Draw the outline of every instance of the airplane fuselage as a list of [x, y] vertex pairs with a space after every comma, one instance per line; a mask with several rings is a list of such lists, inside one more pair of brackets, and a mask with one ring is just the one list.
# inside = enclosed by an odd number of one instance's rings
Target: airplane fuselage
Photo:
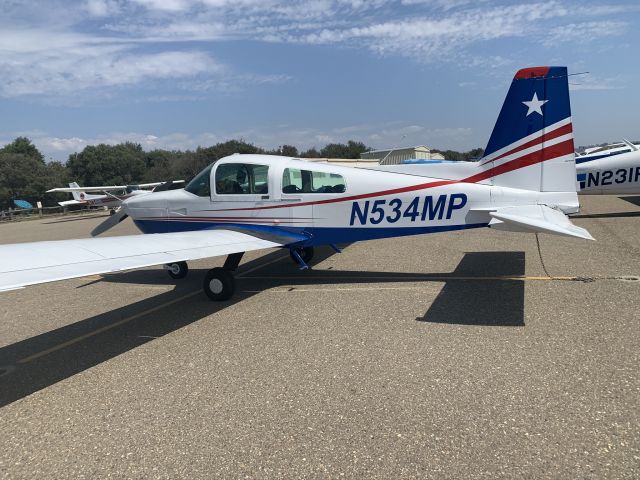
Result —
[[[266, 238], [277, 238], [285, 243], [309, 246], [484, 227], [491, 221], [489, 211], [515, 202], [552, 205], [568, 213], [576, 212], [578, 205], [575, 193], [536, 192], [491, 185], [491, 179], [474, 178], [474, 183], [458, 179], [446, 179], [322, 164], [275, 156], [245, 155], [236, 161], [233, 156], [217, 161], [208, 173], [209, 189], [205, 186], [197, 194], [185, 189], [156, 193], [139, 202], [134, 199], [126, 201], [126, 210], [143, 233], [158, 233], [221, 228], [248, 231]], [[232, 165], [238, 162], [249, 165], [248, 170], [260, 168], [265, 175], [256, 191], [233, 193], [223, 188], [218, 169], [233, 169]], [[324, 179], [326, 184], [304, 185], [304, 176]]]
[[640, 194], [640, 151], [632, 151], [589, 161], [581, 161], [578, 156], [576, 166], [577, 176], [580, 186], [580, 194], [609, 194], [613, 195], [620, 194]]

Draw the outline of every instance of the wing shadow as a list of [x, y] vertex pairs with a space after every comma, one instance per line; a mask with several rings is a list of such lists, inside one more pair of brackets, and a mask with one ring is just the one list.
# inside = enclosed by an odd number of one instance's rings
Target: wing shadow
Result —
[[[232, 300], [218, 303], [209, 301], [201, 292], [202, 275], [196, 270], [186, 278], [177, 283], [173, 290], [74, 323], [0, 348], [0, 407], [4, 406], [155, 339], [161, 337], [225, 309], [254, 295], [239, 288]], [[170, 284], [167, 273], [156, 269], [110, 275], [99, 281], [157, 284]], [[276, 251], [241, 265], [238, 274], [279, 258], [281, 261], [268, 267], [276, 270], [281, 263], [292, 263], [288, 255], [284, 256], [282, 251]], [[334, 254], [333, 250], [328, 248], [317, 251], [316, 256], [320, 261]], [[68, 345], [40, 356], [42, 352], [67, 344]], [[157, 307], [174, 301], [159, 312]], [[260, 291], [273, 285], [268, 284], [260, 286]], [[194, 295], [180, 300], [195, 291]], [[124, 320], [140, 315], [129, 321]]]

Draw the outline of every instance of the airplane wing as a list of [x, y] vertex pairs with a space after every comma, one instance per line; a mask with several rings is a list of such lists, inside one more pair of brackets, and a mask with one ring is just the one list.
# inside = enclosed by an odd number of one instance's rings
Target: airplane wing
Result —
[[149, 266], [218, 256], [267, 248], [278, 247], [283, 244], [257, 238], [244, 233], [228, 230], [203, 230], [199, 231], [154, 234], [39, 242], [5, 245], [0, 245], [0, 291], [12, 290], [34, 284], [43, 283], [103, 273], [116, 272]]
[[498, 208], [488, 213], [492, 218], [489, 223], [489, 227], [500, 230], [509, 231], [546, 233], [580, 238], [590, 240], [594, 240], [587, 230], [573, 224], [565, 214], [560, 211], [556, 210], [544, 205], [527, 205], [523, 206], [518, 206]]
[[71, 193], [74, 192], [102, 192], [114, 190], [120, 190], [128, 188], [126, 185], [112, 185], [110, 186], [82, 187], [70, 187], [54, 188], [46, 191], [46, 193], [61, 192]]
[[70, 200], [66, 201], [58, 202], [59, 205], [64, 207], [65, 206], [82, 204], [86, 203], [81, 201], [75, 200]]
[[161, 182], [147, 183], [141, 184], [137, 184], [138, 187], [143, 188], [155, 187], [166, 183], [171, 183], [175, 184], [184, 183], [186, 182], [183, 180], [172, 180], [174, 181]]

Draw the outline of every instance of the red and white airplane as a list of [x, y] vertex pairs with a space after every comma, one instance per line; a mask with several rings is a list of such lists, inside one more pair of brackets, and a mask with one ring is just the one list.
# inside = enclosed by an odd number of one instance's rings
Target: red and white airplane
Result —
[[498, 230], [549, 233], [584, 239], [593, 239], [585, 229], [573, 225], [566, 215], [579, 210], [570, 105], [566, 66], [525, 68], [516, 73], [482, 159], [477, 163], [383, 166], [366, 169], [312, 163], [293, 158], [263, 155], [233, 155], [219, 160], [205, 168], [183, 189], [136, 196], [125, 200], [117, 214], [104, 221], [92, 233], [96, 236], [130, 216], [144, 235], [29, 243], [0, 246], [0, 290], [16, 289], [32, 284], [164, 264], [174, 279], [186, 276], [188, 260], [227, 255], [224, 267], [211, 269], [203, 280], [203, 291], [213, 300], [228, 300], [236, 289], [233, 274], [245, 251], [277, 247], [288, 249], [302, 268], [306, 268], [315, 246], [341, 243], [392, 237], [488, 227]]
[[[46, 193], [63, 192], [72, 193], [73, 200], [58, 202], [59, 206], [84, 205], [95, 207], [105, 206], [110, 208], [113, 213], [117, 207], [121, 205], [123, 201], [137, 195], [144, 195], [156, 190], [159, 186], [184, 183], [184, 179], [171, 182], [159, 182], [131, 185], [118, 185], [87, 187], [81, 187], [75, 182], [69, 183], [69, 187], [49, 189]], [[101, 192], [102, 194], [93, 194], [87, 192]]]

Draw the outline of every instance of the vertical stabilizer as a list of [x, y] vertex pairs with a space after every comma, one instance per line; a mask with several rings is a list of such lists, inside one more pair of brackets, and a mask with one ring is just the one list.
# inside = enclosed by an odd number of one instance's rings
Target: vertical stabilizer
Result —
[[567, 67], [534, 67], [519, 70], [514, 77], [485, 151], [485, 155], [480, 163], [483, 169], [490, 171], [493, 185], [545, 192], [576, 192], [575, 158], [567, 73]]
[[[87, 195], [85, 192], [81, 191], [74, 191], [73, 190], [72, 195], [75, 201], [83, 202], [87, 200]], [[78, 184], [75, 182], [71, 182], [70, 184], [69, 182], [69, 187], [74, 188], [80, 188]]]

